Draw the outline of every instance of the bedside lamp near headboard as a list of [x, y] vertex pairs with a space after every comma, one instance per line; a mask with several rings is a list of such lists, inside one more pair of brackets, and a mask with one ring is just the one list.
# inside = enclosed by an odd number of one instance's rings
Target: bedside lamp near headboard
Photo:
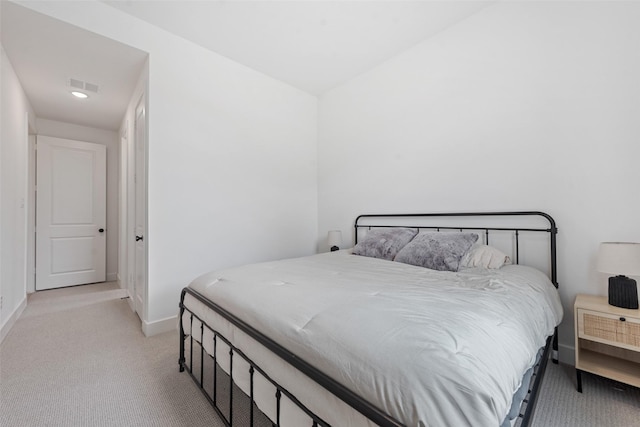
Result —
[[638, 309], [638, 300], [637, 285], [636, 281], [626, 276], [640, 276], [640, 243], [614, 242], [602, 242], [599, 247], [597, 267], [598, 271], [616, 275], [609, 278], [608, 287], [608, 304], [618, 307], [630, 309]]

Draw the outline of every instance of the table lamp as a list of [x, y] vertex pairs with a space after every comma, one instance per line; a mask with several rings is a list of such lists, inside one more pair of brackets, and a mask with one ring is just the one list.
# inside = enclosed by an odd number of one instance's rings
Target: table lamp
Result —
[[640, 276], [640, 243], [616, 242], [602, 242], [599, 247], [597, 267], [598, 271], [616, 275], [609, 278], [608, 283], [608, 303], [613, 306], [630, 309], [638, 309], [638, 300], [637, 285], [637, 281], [625, 276]]
[[333, 251], [337, 251], [342, 243], [342, 235], [340, 230], [330, 230], [328, 233], [328, 245], [330, 246], [330, 250]]

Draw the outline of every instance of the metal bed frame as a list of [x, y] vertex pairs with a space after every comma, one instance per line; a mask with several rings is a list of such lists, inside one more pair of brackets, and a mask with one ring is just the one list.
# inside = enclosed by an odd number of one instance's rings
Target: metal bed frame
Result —
[[[401, 423], [286, 349], [262, 334], [248, 324], [191, 288], [186, 287], [182, 290], [180, 302], [180, 349], [179, 366], [180, 372], [187, 370], [227, 427], [233, 425], [233, 410], [238, 404], [234, 397], [234, 357], [240, 357], [249, 368], [250, 388], [248, 399], [249, 425], [253, 427], [257, 409], [254, 398], [254, 378], [256, 371], [275, 388], [275, 420], [271, 420], [272, 426], [280, 426], [281, 400], [283, 395], [309, 416], [311, 427], [330, 425], [311, 411], [291, 393], [275, 381], [228, 339], [214, 329], [183, 303], [187, 294], [218, 314], [293, 367], [307, 376], [378, 426], [403, 426]], [[356, 244], [360, 228], [369, 229], [381, 227], [404, 227], [438, 231], [445, 230], [471, 230], [484, 232], [484, 243], [488, 244], [490, 235], [492, 231], [512, 232], [515, 239], [515, 264], [520, 260], [519, 238], [522, 232], [540, 232], [549, 234], [550, 262], [550, 280], [558, 288], [557, 277], [556, 244], [557, 227], [552, 217], [544, 212], [534, 211], [518, 211], [514, 212], [487, 212], [359, 215], [354, 224]], [[361, 224], [370, 220], [411, 219], [473, 217], [516, 217], [521, 216], [537, 216], [546, 219], [549, 227], [500, 227], [471, 225], [467, 226], [435, 225]], [[518, 426], [530, 426], [548, 359], [552, 354], [553, 362], [557, 364], [558, 336], [556, 327], [554, 334], [547, 338], [542, 357], [535, 366], [529, 389], [521, 407]], [[222, 342], [229, 351], [228, 374], [218, 373], [217, 345]], [[206, 391], [204, 373], [205, 354], [213, 363], [212, 390]], [[228, 383], [226, 408], [221, 407], [218, 390], [220, 378]], [[206, 353], [203, 344], [205, 327], [213, 336], [213, 356]], [[190, 333], [186, 334], [183, 322], [185, 311], [190, 321]], [[193, 331], [194, 320], [200, 324], [199, 340], [193, 336], [197, 331]], [[189, 362], [185, 358], [187, 336], [189, 340]], [[194, 373], [194, 355], [200, 369]], [[197, 348], [194, 353], [194, 340]]]

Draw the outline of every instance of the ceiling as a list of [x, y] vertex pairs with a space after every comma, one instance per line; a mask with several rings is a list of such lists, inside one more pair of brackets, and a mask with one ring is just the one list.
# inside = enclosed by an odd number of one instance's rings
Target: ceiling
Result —
[[[318, 95], [357, 76], [490, 5], [496, 1], [463, 0], [381, 1], [353, 0], [330, 1], [316, 0], [279, 1], [151, 0], [103, 1], [111, 6], [313, 95]], [[140, 73], [147, 57], [146, 53], [7, 1], [1, 0], [1, 27], [2, 44], [38, 117], [112, 130], [118, 129]], [[69, 78], [99, 85], [98, 93], [87, 92], [90, 98], [82, 101], [70, 96]]]
[[324, 1], [320, 0], [276, 1], [204, 1], [200, 0], [164, 1], [104, 1], [112, 6], [236, 61], [314, 95], [318, 95], [364, 72], [495, 2], [472, 0], [372, 1], [360, 0]]
[[[147, 57], [147, 53], [3, 0], [0, 2], [1, 12], [1, 23], [0, 27], [2, 44], [9, 59], [38, 118], [54, 120], [108, 130], [118, 130]], [[68, 85], [70, 78], [98, 85], [98, 92], [85, 91], [90, 97], [81, 101], [70, 94], [72, 87]]]

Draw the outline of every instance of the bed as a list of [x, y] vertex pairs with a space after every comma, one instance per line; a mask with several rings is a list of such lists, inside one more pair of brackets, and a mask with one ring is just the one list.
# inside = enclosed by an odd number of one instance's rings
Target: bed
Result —
[[449, 426], [529, 426], [548, 359], [557, 360], [557, 327], [563, 316], [557, 291], [556, 226], [553, 218], [543, 212], [488, 212], [480, 213], [451, 213], [360, 215], [354, 223], [355, 248], [216, 271], [197, 278], [182, 291], [180, 303], [180, 370], [189, 372], [226, 425], [327, 426]]

